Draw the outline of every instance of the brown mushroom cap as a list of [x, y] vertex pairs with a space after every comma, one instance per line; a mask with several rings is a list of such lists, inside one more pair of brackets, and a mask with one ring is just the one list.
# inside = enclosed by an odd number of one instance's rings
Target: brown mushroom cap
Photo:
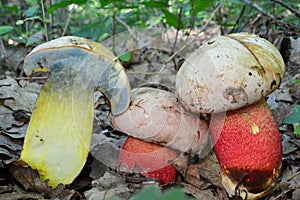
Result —
[[244, 33], [230, 34], [232, 35], [223, 36], [213, 39], [205, 43], [188, 58], [177, 73], [176, 82], [176, 90], [179, 100], [186, 109], [195, 113], [217, 113], [229, 110], [234, 110], [249, 104], [255, 103], [275, 90], [280, 84], [285, 72], [285, 67], [284, 62], [278, 50], [268, 41], [255, 35]]
[[207, 125], [205, 121], [199, 118], [199, 115], [195, 115], [188, 112], [182, 107], [173, 93], [155, 88], [142, 87], [137, 89], [132, 90], [131, 99], [131, 104], [128, 110], [120, 115], [111, 117], [112, 126], [117, 130], [121, 131], [131, 136], [141, 139], [145, 141], [157, 143], [183, 152], [191, 149], [193, 153], [199, 153], [206, 146], [208, 138]]

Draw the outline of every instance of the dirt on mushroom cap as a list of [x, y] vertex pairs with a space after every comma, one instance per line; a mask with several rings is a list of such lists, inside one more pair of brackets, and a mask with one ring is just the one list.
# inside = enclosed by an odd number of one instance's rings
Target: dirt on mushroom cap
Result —
[[258, 101], [269, 94], [279, 86], [285, 72], [285, 66], [282, 58], [276, 47], [266, 40], [246, 33], [239, 33], [226, 36], [221, 36], [205, 43], [186, 60], [178, 72], [176, 78], [176, 90], [177, 96], [184, 107], [192, 112], [199, 113], [217, 113], [229, 110], [233, 110]]

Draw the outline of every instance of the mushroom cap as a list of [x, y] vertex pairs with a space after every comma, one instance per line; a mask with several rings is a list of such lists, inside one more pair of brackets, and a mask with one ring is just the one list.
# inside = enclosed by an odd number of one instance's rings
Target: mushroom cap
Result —
[[[241, 190], [246, 189], [249, 199], [255, 199], [265, 193], [277, 179], [279, 176], [279, 172], [282, 161], [282, 146], [280, 134], [272, 114], [264, 100], [248, 106], [232, 111], [228, 111], [225, 118], [221, 113], [214, 114], [210, 122], [210, 133], [211, 131], [215, 151], [222, 170], [222, 181], [224, 186], [230, 195], [234, 195], [237, 185], [239, 185], [238, 189]], [[241, 194], [245, 195], [242, 191]]]
[[75, 85], [74, 89], [76, 90], [76, 87], [86, 87], [87, 90], [92, 90], [95, 88], [102, 92], [109, 101], [111, 105], [112, 113], [117, 115], [125, 111], [129, 104], [129, 99], [130, 87], [127, 75], [122, 65], [111, 51], [99, 43], [84, 38], [73, 36], [64, 36], [42, 44], [34, 48], [26, 57], [24, 63], [24, 71], [29, 77], [34, 73], [42, 71], [43, 72], [58, 73], [62, 75], [64, 80], [65, 84]]
[[182, 107], [173, 93], [155, 88], [143, 87], [132, 90], [131, 99], [131, 103], [128, 109], [120, 115], [111, 117], [111, 123], [114, 129], [118, 130], [127, 134], [145, 141], [157, 143], [183, 152], [191, 150], [194, 153], [199, 153], [203, 150], [207, 143], [208, 137], [207, 126], [206, 121], [200, 118], [200, 115], [191, 114]]
[[282, 57], [276, 47], [266, 40], [257, 36], [246, 33], [237, 33], [225, 36], [221, 36], [205, 43], [186, 60], [178, 72], [176, 78], [176, 91], [178, 99], [187, 110], [196, 113], [216, 113], [240, 108], [246, 105], [254, 103], [266, 96], [279, 87], [285, 72], [285, 66]]

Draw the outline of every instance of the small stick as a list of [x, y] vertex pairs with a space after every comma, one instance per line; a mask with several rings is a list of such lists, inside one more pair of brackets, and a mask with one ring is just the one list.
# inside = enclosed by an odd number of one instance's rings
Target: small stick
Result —
[[45, 30], [45, 33], [46, 41], [49, 41], [48, 35], [48, 31], [46, 22], [45, 11], [44, 4], [43, 0], [39, 1], [41, 2], [42, 10], [43, 18], [43, 22]]
[[[208, 25], [211, 20], [215, 15], [218, 10], [223, 6], [224, 2], [223, 2], [221, 3], [217, 6], [217, 7], [212, 13], [206, 22], [200, 29], [196, 35], [197, 36], [191, 39], [191, 40], [186, 43], [187, 44], [183, 46], [171, 55], [165, 62], [166, 63], [167, 63], [174, 59], [175, 57], [176, 56], [180, 54], [178, 53], [188, 46], [193, 42], [194, 42], [194, 41]], [[163, 65], [162, 66], [162, 67], [159, 72], [160, 74], [163, 71], [166, 66], [165, 64]]]
[[243, 0], [244, 4], [245, 3], [251, 7], [257, 10], [264, 15], [270, 18], [275, 19], [276, 19], [275, 16], [274, 16], [271, 14], [265, 11], [255, 3], [248, 0]]
[[48, 78], [49, 77], [15, 77], [17, 78], [13, 78], [18, 81], [21, 80], [44, 80]]
[[280, 0], [270, 0], [281, 5], [289, 10], [296, 16], [299, 18], [300, 18], [300, 12], [293, 8], [289, 5], [285, 3]]
[[66, 32], [70, 22], [73, 12], [75, 6], [73, 5], [68, 15], [68, 17], [66, 23], [66, 24], [63, 31], [62, 36], [64, 36]]
[[179, 33], [181, 22], [180, 24], [182, 12], [182, 8], [181, 6], [179, 12], [178, 17], [178, 21], [176, 33], [175, 40], [173, 45], [172, 52], [175, 50], [177, 42], [178, 36], [178, 31]]

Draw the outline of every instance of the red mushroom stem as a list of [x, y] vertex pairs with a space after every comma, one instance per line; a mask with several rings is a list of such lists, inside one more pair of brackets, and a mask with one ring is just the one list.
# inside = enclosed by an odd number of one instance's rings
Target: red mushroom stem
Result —
[[222, 182], [227, 191], [231, 196], [240, 191], [246, 191], [248, 199], [255, 199], [265, 194], [273, 183], [278, 179], [282, 158], [282, 147], [280, 134], [271, 112], [266, 102], [264, 100], [259, 102], [234, 111], [230, 111], [226, 113], [226, 117], [224, 114], [217, 114], [212, 116], [210, 124], [210, 129], [214, 143], [214, 147], [217, 157], [222, 169]]

